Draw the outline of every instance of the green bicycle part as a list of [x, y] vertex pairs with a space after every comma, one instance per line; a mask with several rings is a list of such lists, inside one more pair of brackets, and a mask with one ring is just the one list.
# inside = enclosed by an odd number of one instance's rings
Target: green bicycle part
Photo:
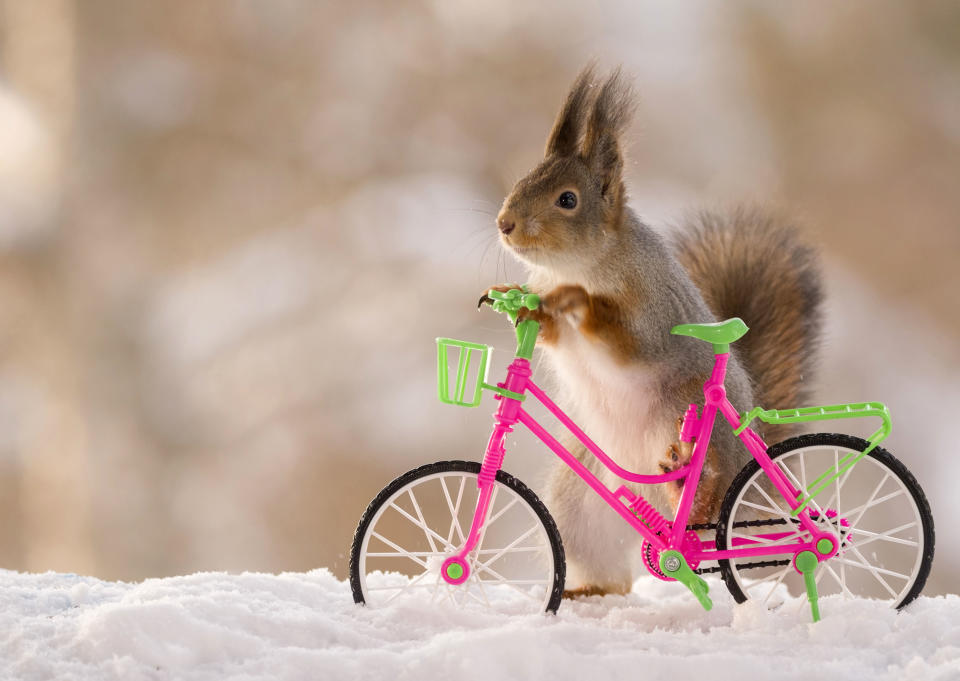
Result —
[[844, 474], [884, 440], [890, 434], [892, 427], [889, 410], [884, 404], [877, 402], [865, 402], [781, 410], [765, 410], [761, 407], [755, 407], [743, 416], [740, 424], [734, 431], [734, 435], [740, 435], [756, 417], [769, 424], [787, 424], [804, 422], [876, 416], [881, 419], [881, 427], [868, 438], [868, 446], [861, 452], [851, 452], [837, 462], [837, 466], [824, 472], [810, 483], [805, 495], [798, 498], [799, 506], [790, 513], [794, 518], [817, 496], [826, 489], [838, 478]]
[[[481, 390], [488, 390], [508, 398], [524, 401], [527, 396], [485, 382], [487, 366], [492, 348], [486, 345], [447, 338], [437, 338], [438, 350], [438, 399], [445, 404], [469, 407], [479, 406], [481, 399]], [[450, 388], [447, 350], [452, 347], [460, 349], [456, 379], [452, 396]], [[477, 381], [472, 392], [468, 393], [467, 382], [474, 352], [480, 352], [480, 364], [477, 374]]]
[[515, 399], [522, 402], [526, 399], [526, 396], [507, 389], [485, 383], [481, 383], [481, 387], [484, 389], [489, 390], [507, 398]]
[[821, 538], [816, 545], [817, 550], [822, 554], [827, 554], [831, 552], [833, 548], [834, 544], [830, 539], [826, 538]]
[[[469, 407], [475, 407], [480, 404], [482, 388], [484, 384], [491, 348], [487, 345], [447, 338], [437, 338], [438, 352], [438, 399], [443, 403]], [[457, 371], [457, 375], [452, 396], [450, 388], [448, 364], [448, 350], [452, 347], [459, 348], [460, 352]], [[471, 394], [467, 395], [467, 381], [472, 360], [475, 352], [479, 352], [479, 366], [477, 374], [478, 378]]]
[[803, 574], [808, 600], [811, 607], [812, 617], [814, 622], [820, 621], [820, 615], [818, 603], [818, 595], [815, 575], [815, 571], [818, 561], [816, 555], [811, 551], [803, 551], [796, 555], [795, 564], [798, 570]]
[[517, 343], [518, 345], [515, 356], [524, 359], [531, 360], [533, 353], [540, 326], [536, 320], [528, 319], [520, 322], [516, 328]]
[[[489, 384], [485, 381], [492, 348], [486, 345], [448, 338], [437, 338], [438, 350], [438, 399], [445, 404], [469, 407], [479, 406], [483, 389], [488, 390], [507, 398], [523, 401], [525, 396], [502, 387]], [[517, 322], [519, 311], [524, 308], [532, 311], [539, 307], [540, 297], [524, 288], [505, 291], [488, 290], [487, 296], [493, 301], [492, 306], [495, 311], [505, 313], [516, 326], [517, 348], [516, 357], [531, 360], [540, 326], [536, 320], [528, 319]], [[452, 391], [450, 384], [450, 373], [448, 365], [448, 353], [450, 348], [458, 348], [460, 352], [455, 382]], [[479, 365], [476, 381], [471, 387], [467, 382], [475, 354], [479, 352]]]
[[721, 322], [698, 324], [682, 324], [675, 326], [671, 329], [671, 334], [688, 336], [711, 343], [715, 354], [729, 353], [731, 344], [746, 334], [749, 329], [742, 319], [735, 317]]
[[505, 313], [516, 328], [517, 346], [516, 357], [531, 360], [540, 326], [537, 321], [529, 319], [518, 322], [519, 311], [525, 308], [532, 311], [538, 308], [541, 300], [537, 294], [530, 293], [526, 285], [521, 288], [509, 290], [505, 292], [490, 289], [486, 295], [493, 301], [492, 308], [497, 312]]
[[675, 550], [668, 550], [661, 553], [659, 564], [660, 570], [667, 576], [672, 578], [685, 585], [697, 599], [706, 611], [711, 611], [713, 604], [708, 595], [709, 588], [705, 580], [693, 572], [682, 554]]

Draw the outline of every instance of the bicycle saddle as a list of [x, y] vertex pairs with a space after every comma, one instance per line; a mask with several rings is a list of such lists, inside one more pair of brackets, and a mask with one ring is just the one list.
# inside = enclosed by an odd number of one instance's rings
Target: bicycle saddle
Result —
[[729, 344], [734, 342], [743, 336], [749, 329], [740, 317], [735, 317], [722, 322], [698, 324], [680, 324], [671, 329], [672, 334], [692, 337], [713, 344], [715, 354], [729, 352]]

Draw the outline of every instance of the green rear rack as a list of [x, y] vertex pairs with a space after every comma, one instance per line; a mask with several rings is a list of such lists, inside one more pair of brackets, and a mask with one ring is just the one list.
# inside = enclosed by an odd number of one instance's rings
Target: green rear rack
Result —
[[756, 417], [769, 424], [790, 424], [804, 422], [876, 416], [882, 420], [881, 427], [868, 438], [868, 445], [862, 452], [856, 453], [852, 452], [838, 461], [836, 467], [826, 471], [810, 483], [807, 491], [798, 498], [800, 505], [790, 513], [795, 517], [818, 495], [834, 481], [849, 470], [891, 433], [891, 420], [889, 410], [884, 404], [876, 402], [866, 402], [780, 410], [765, 410], [761, 407], [756, 407], [742, 417], [740, 426], [734, 431], [734, 435], [740, 435]]

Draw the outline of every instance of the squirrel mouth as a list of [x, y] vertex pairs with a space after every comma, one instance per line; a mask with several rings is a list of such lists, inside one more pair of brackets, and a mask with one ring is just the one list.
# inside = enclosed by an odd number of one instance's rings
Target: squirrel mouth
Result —
[[537, 250], [534, 246], [519, 246], [507, 240], [504, 240], [505, 245], [516, 254], [521, 255], [531, 253]]

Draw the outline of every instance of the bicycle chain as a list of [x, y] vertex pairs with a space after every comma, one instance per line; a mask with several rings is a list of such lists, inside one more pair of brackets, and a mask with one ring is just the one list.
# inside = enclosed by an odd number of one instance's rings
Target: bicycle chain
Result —
[[[784, 566], [790, 564], [790, 559], [772, 560], [737, 564], [737, 570], [748, 569], [755, 569], [759, 568]], [[744, 521], [734, 522], [734, 528], [753, 527], [779, 525], [787, 524], [786, 519], [763, 519], [765, 520]], [[687, 526], [687, 530], [693, 530], [697, 531], [710, 530], [716, 531], [716, 525], [707, 523], [697, 524]], [[699, 575], [720, 572], [722, 568], [718, 565], [704, 568], [699, 568], [692, 571]]]
[[[751, 563], [737, 563], [737, 570], [785, 566], [791, 563], [790, 559], [759, 561]], [[764, 519], [762, 520], [734, 522], [733, 528], [771, 526], [788, 524], [786, 519]], [[702, 531], [716, 531], [716, 525], [709, 523], [687, 525], [687, 530]], [[719, 565], [709, 567], [694, 569], [694, 573], [699, 575], [719, 572], [723, 569]], [[799, 523], [795, 520], [790, 520], [795, 525]]]

